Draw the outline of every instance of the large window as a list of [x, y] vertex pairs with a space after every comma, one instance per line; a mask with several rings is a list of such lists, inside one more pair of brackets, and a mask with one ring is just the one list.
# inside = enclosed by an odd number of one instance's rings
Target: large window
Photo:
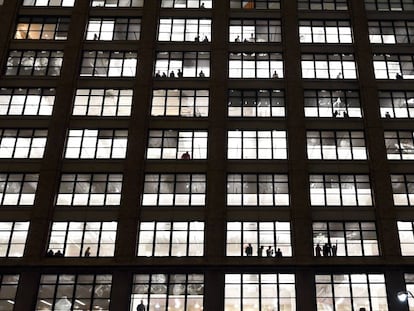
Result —
[[22, 257], [24, 252], [29, 226], [29, 222], [0, 222], [0, 257]]
[[206, 198], [206, 174], [145, 174], [144, 189], [142, 196], [142, 206], [204, 206]]
[[367, 160], [367, 152], [365, 144], [364, 131], [307, 131], [307, 151], [308, 159], [341, 160]]
[[335, 174], [326, 174], [320, 175], [312, 174], [310, 177], [310, 197], [312, 206], [372, 206], [372, 196], [370, 183], [368, 175], [359, 175], [343, 174], [339, 175]]
[[233, 9], [280, 9], [280, 0], [230, 0], [230, 8]]
[[8, 76], [60, 76], [61, 67], [63, 62], [63, 51], [45, 51], [23, 50], [14, 50], [9, 52], [9, 53], [5, 75]]
[[60, 184], [59, 190], [57, 197], [56, 205], [69, 206], [94, 206], [119, 205], [121, 200], [122, 180], [122, 174], [62, 174]]
[[[261, 221], [257, 222], [227, 222], [226, 255], [229, 256], [242, 256], [246, 255], [246, 246], [251, 245], [252, 249], [252, 255], [262, 257], [279, 257], [292, 256], [291, 234], [290, 223], [286, 222], [276, 221], [272, 222], [268, 221]], [[279, 256], [275, 253], [278, 251], [282, 253]]]
[[92, 4], [91, 2], [92, 7], [112, 7], [110, 8], [117, 7], [143, 7], [144, 1], [145, 0], [92, 0]]
[[414, 10], [414, 3], [410, 0], [364, 0], [366, 9], [368, 10], [387, 11], [407, 11]]
[[22, 115], [26, 116], [31, 115], [48, 116], [52, 115], [55, 98], [55, 88], [48, 89], [42, 88], [0, 88], [0, 115]]
[[390, 44], [403, 43], [414, 43], [414, 22], [410, 21], [368, 21], [370, 43]]
[[304, 90], [304, 101], [305, 117], [332, 118], [332, 117], [339, 118], [345, 118], [349, 117], [358, 118], [362, 118], [362, 114], [359, 95], [359, 91], [347, 90]]
[[34, 310], [50, 311], [65, 310], [69, 311], [80, 310], [92, 310], [109, 311], [110, 299], [112, 280], [112, 276], [108, 274], [42, 274], [40, 280], [37, 298], [36, 309]]
[[0, 290], [2, 294], [0, 298], [0, 309], [4, 311], [13, 311], [16, 297], [17, 290], [19, 282], [20, 275], [16, 274], [3, 274], [1, 275], [0, 276]]
[[356, 63], [352, 54], [303, 54], [301, 57], [302, 74], [302, 78], [307, 79], [311, 78], [312, 79], [316, 78], [319, 79], [357, 79], [357, 74]]
[[365, 308], [367, 310], [378, 310], [387, 311], [388, 309], [385, 279], [383, 274], [317, 274], [315, 277], [316, 295], [317, 311], [322, 311], [326, 310], [339, 311], [345, 310], [354, 311], [359, 311]]
[[86, 40], [106, 40], [110, 41], [115, 40], [140, 40], [141, 24], [141, 18], [106, 18], [90, 18], [88, 23], [86, 35]]
[[115, 116], [119, 117], [124, 116], [130, 116], [131, 112], [133, 93], [133, 89], [77, 89], [72, 113], [75, 116], [101, 116], [105, 117], [110, 116]]
[[151, 116], [168, 116], [191, 117], [207, 117], [209, 110], [209, 90], [205, 89], [155, 89], [153, 92], [151, 110]]
[[347, 0], [298, 0], [298, 9], [301, 10], [328, 10], [326, 11], [335, 10], [348, 10]]
[[84, 129], [85, 130], [77, 129], [69, 130], [65, 152], [65, 158], [72, 159], [120, 159], [125, 158], [128, 138], [128, 131], [126, 130], [98, 129], [100, 130]]
[[164, 222], [156, 221], [154, 222], [141, 222], [139, 228], [138, 251], [137, 256], [162, 256], [167, 257], [171, 256], [175, 257], [190, 256], [204, 256], [204, 223], [196, 221], [188, 222], [180, 221], [172, 222]]
[[391, 174], [391, 180], [393, 192], [393, 201], [395, 206], [414, 206], [414, 175], [410, 174]]
[[187, 130], [149, 130], [149, 136], [147, 152], [147, 159], [182, 159], [186, 160], [193, 159], [207, 159], [207, 144], [208, 132], [200, 130], [195, 131]]
[[155, 77], [167, 77], [173, 78], [177, 77], [180, 78], [193, 77], [197, 77], [202, 78], [210, 76], [210, 52], [158, 52], [156, 56], [155, 71]]
[[286, 311], [296, 311], [295, 277], [295, 274], [270, 274], [266, 273], [258, 274], [244, 273], [246, 274], [225, 274], [225, 311], [261, 310]]
[[395, 79], [399, 80], [406, 79], [414, 79], [414, 56], [412, 55], [378, 54], [374, 54], [373, 59], [373, 63], [375, 74], [375, 79]]
[[179, 41], [202, 42], [207, 42], [211, 41], [211, 19], [190, 19], [168, 18], [161, 18], [159, 22], [158, 37], [158, 41]]
[[387, 153], [387, 159], [392, 160], [414, 160], [414, 140], [412, 131], [385, 131], [384, 133], [386, 149]]
[[310, 20], [303, 20], [299, 22], [299, 35], [301, 44], [302, 43], [353, 43], [351, 27], [349, 21], [332, 21]]
[[287, 159], [287, 140], [286, 131], [279, 130], [265, 131], [234, 130], [232, 131], [228, 131], [227, 150], [227, 159]]
[[289, 206], [289, 199], [288, 176], [284, 174], [229, 174], [227, 177], [227, 206]]
[[[410, 273], [406, 273], [405, 272], [404, 277], [406, 284], [406, 289], [411, 292], [414, 292], [414, 274]], [[407, 300], [409, 307], [410, 305], [410, 310], [412, 310], [414, 306], [412, 300], [410, 303], [410, 299]]]
[[53, 222], [49, 241], [48, 250], [55, 252], [59, 251], [66, 257], [96, 257], [113, 256], [114, 254], [117, 225], [117, 222]]
[[11, 205], [33, 205], [37, 188], [39, 175], [38, 174], [12, 173], [0, 173], [0, 205], [4, 206]]
[[228, 95], [228, 117], [285, 117], [285, 96], [283, 90], [273, 89], [270, 90], [266, 89], [230, 89]]
[[401, 254], [403, 256], [414, 256], [414, 222], [406, 221], [398, 221], [397, 223], [399, 235]]
[[74, 4], [75, 0], [23, 0], [23, 6], [55, 6], [70, 7], [74, 6]]
[[204, 274], [135, 274], [133, 280], [130, 311], [136, 311], [138, 305], [142, 302], [146, 310], [168, 311], [173, 309], [177, 311], [196, 311], [203, 310], [204, 300]]
[[229, 78], [283, 78], [284, 74], [282, 54], [280, 53], [270, 53], [260, 52], [254, 53], [234, 52], [229, 54]]
[[137, 52], [103, 51], [84, 51], [83, 56], [80, 75], [82, 76], [105, 77], [135, 77], [137, 62]]
[[325, 257], [330, 256], [379, 256], [379, 245], [376, 230], [376, 226], [374, 222], [361, 222], [354, 221], [350, 222], [313, 222], [313, 242], [315, 247], [315, 251], [314, 255], [318, 257], [323, 256]]
[[68, 33], [70, 19], [66, 17], [39, 17], [18, 17], [17, 24], [14, 39], [46, 40], [66, 40]]
[[253, 43], [272, 42], [282, 42], [281, 27], [281, 22], [278, 20], [270, 20], [236, 19], [230, 19], [229, 38], [229, 42], [249, 42]]
[[414, 118], [414, 91], [387, 91], [383, 90], [378, 92], [379, 99], [381, 115], [382, 118]]
[[164, 8], [180, 8], [178, 9], [185, 8], [211, 8], [212, 6], [212, 0], [161, 0], [161, 7]]
[[23, 158], [38, 159], [43, 158], [43, 154], [46, 146], [48, 131], [44, 129], [0, 129], [0, 158], [8, 158], [19, 159]]

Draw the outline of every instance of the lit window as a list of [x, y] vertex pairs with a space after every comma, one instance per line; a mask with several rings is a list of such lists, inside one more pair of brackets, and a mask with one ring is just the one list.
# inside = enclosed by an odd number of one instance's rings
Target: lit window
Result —
[[301, 20], [303, 21], [299, 21], [299, 35], [301, 44], [302, 43], [353, 43], [351, 27], [349, 21], [327, 21], [311, 20], [305, 21]]
[[328, 11], [335, 10], [348, 10], [347, 0], [298, 0], [298, 9], [301, 10], [324, 10]]
[[391, 174], [391, 180], [393, 192], [393, 200], [395, 206], [414, 206], [414, 175], [409, 174], [403, 175], [395, 174]]
[[13, 174], [7, 173], [0, 173], [0, 205], [4, 206], [11, 205], [33, 205], [37, 188], [39, 176], [38, 174], [31, 174], [17, 173]]
[[70, 19], [65, 17], [18, 17], [17, 24], [14, 39], [46, 40], [66, 40], [68, 33]]
[[0, 158], [27, 159], [38, 159], [43, 158], [43, 156], [46, 144], [48, 131], [43, 129], [0, 129]]
[[204, 309], [204, 274], [135, 274], [133, 280], [130, 311], [136, 311], [138, 306], [142, 301], [146, 311], [154, 308], [158, 311], [167, 311], [173, 308], [179, 311], [187, 310], [191, 311]]
[[135, 77], [137, 62], [137, 52], [127, 52], [91, 51], [84, 51], [83, 56], [80, 75], [82, 76], [105, 77]]
[[126, 116], [130, 116], [131, 112], [133, 92], [131, 89], [77, 89], [74, 101], [73, 112], [73, 116], [119, 116], [117, 117]]
[[156, 56], [155, 71], [155, 77], [162, 77], [179, 78], [194, 77], [204, 78], [210, 76], [210, 52], [158, 52]]
[[413, 132], [409, 131], [385, 131], [384, 133], [386, 149], [387, 153], [387, 159], [392, 160], [414, 160], [414, 143]]
[[414, 3], [410, 0], [364, 0], [366, 10], [387, 11], [407, 11], [414, 10]]
[[29, 115], [48, 116], [52, 115], [55, 98], [55, 89], [29, 88], [0, 88], [0, 115], [22, 115], [27, 116]]
[[142, 206], [205, 206], [206, 190], [206, 174], [145, 174], [144, 190], [142, 196]]
[[318, 257], [323, 256], [323, 257], [348, 256], [379, 256], [379, 248], [375, 222], [359, 222], [356, 221], [352, 222], [313, 222], [313, 242], [315, 247], [315, 251], [314, 255]]
[[176, 41], [203, 42], [207, 42], [211, 41], [211, 19], [189, 19], [167, 18], [161, 18], [159, 22], [158, 37], [158, 41]]
[[229, 174], [227, 177], [227, 205], [231, 206], [289, 206], [289, 199], [288, 176], [284, 174]]
[[212, 6], [212, 0], [162, 0], [161, 3], [161, 7], [164, 8], [205, 8], [210, 9]]
[[7, 66], [5, 74], [7, 76], [60, 76], [61, 67], [63, 62], [63, 51], [53, 51], [15, 50], [10, 52], [7, 61]]
[[317, 274], [315, 277], [316, 295], [317, 311], [330, 310], [334, 311], [349, 310], [357, 311], [365, 308], [367, 310], [388, 310], [387, 296], [384, 274]]
[[198, 131], [184, 130], [150, 130], [147, 151], [147, 159], [181, 159], [185, 160], [196, 159], [207, 159], [207, 144], [208, 132], [199, 130]]
[[151, 111], [151, 116], [169, 116], [192, 117], [207, 117], [209, 109], [209, 90], [199, 89], [157, 89], [153, 91]]
[[229, 38], [229, 42], [248, 42], [252, 43], [273, 42], [282, 42], [281, 29], [281, 22], [278, 20], [248, 20], [246, 19], [240, 20], [230, 19]]
[[233, 9], [280, 9], [280, 0], [230, 0], [230, 8]]
[[193, 221], [191, 222], [158, 222], [141, 222], [139, 228], [138, 251], [137, 256], [155, 256], [172, 257], [195, 256], [204, 256], [204, 222]]
[[0, 257], [22, 257], [24, 252], [29, 226], [29, 222], [0, 222]]
[[[227, 222], [226, 255], [229, 256], [246, 256], [245, 247], [250, 244], [252, 248], [252, 256], [265, 257], [288, 257], [292, 256], [291, 234], [290, 223], [278, 221], [272, 222], [261, 221], [257, 222]], [[279, 256], [275, 253], [278, 251], [282, 252]]]
[[[13, 311], [16, 298], [17, 288], [18, 288], [20, 275], [16, 274], [1, 274], [0, 277], [0, 290], [2, 294], [0, 298], [0, 303], [2, 310], [7, 311]], [[2, 4], [1, 0], [0, 2], [0, 6]]]
[[368, 21], [369, 32], [370, 43], [389, 44], [410, 43], [414, 43], [414, 22], [408, 21], [403, 21], [400, 20], [396, 21]]
[[260, 131], [237, 130], [233, 131], [228, 131], [227, 150], [227, 159], [287, 159], [287, 140], [286, 131], [277, 130], [267, 131]]
[[308, 159], [343, 160], [367, 160], [367, 152], [365, 144], [364, 131], [307, 131], [307, 151]]
[[97, 257], [114, 256], [115, 242], [116, 238], [117, 222], [53, 222], [49, 241], [48, 250], [55, 252], [60, 251], [64, 257]]
[[[412, 294], [414, 291], [414, 274], [410, 273], [405, 273], [404, 276], [406, 288], [406, 290], [410, 291]], [[413, 304], [412, 300], [408, 299], [407, 301], [409, 306], [409, 309], [413, 309]]]
[[144, 1], [145, 0], [92, 0], [92, 4], [91, 2], [92, 7], [143, 7]]
[[379, 91], [379, 99], [381, 115], [382, 118], [414, 118], [414, 91]]
[[108, 274], [42, 274], [41, 277], [37, 297], [36, 310], [100, 310], [105, 311], [109, 310], [112, 281], [112, 275]]
[[360, 100], [358, 91], [348, 90], [304, 90], [304, 101], [305, 117], [332, 118], [345, 118], [349, 117], [356, 118], [362, 118], [362, 114]]
[[372, 206], [372, 196], [370, 183], [368, 175], [359, 175], [343, 174], [339, 175], [335, 174], [328, 174], [318, 175], [314, 174], [310, 176], [310, 197], [312, 206]]
[[276, 78], [283, 78], [284, 74], [282, 54], [280, 53], [266, 53], [262, 52], [252, 53], [244, 53], [240, 52], [238, 53], [230, 53], [229, 58], [229, 78]]
[[90, 18], [88, 23], [86, 35], [86, 40], [106, 40], [110, 41], [117, 40], [140, 40], [141, 24], [141, 18]]
[[356, 64], [354, 60], [354, 56], [351, 54], [303, 54], [301, 58], [302, 74], [302, 78], [307, 79], [356, 79], [357, 75]]
[[119, 205], [121, 200], [122, 180], [122, 174], [62, 174], [59, 189], [57, 196], [56, 205], [65, 206], [104, 206]]
[[75, 0], [23, 0], [23, 6], [56, 6], [69, 7], [73, 7], [74, 5]]
[[399, 236], [401, 251], [401, 255], [404, 256], [414, 256], [414, 224], [413, 222], [405, 221], [398, 221], [397, 224], [398, 228]]
[[414, 79], [414, 56], [410, 55], [404, 55], [374, 54], [373, 59], [373, 63], [375, 74], [375, 79], [395, 79], [399, 80], [406, 79]]

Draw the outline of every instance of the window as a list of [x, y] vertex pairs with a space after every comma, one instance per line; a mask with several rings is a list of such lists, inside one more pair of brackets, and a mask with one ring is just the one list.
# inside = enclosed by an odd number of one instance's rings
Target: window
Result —
[[205, 206], [206, 190], [206, 174], [145, 174], [144, 190], [142, 196], [142, 206]]
[[128, 130], [97, 129], [96, 130], [86, 129], [73, 129], [68, 131], [68, 136], [65, 151], [65, 158], [70, 159], [121, 159], [125, 158], [128, 138]]
[[38, 182], [39, 174], [21, 173], [0, 173], [0, 205], [4, 206], [11, 205], [33, 205], [34, 203]]
[[60, 73], [63, 60], [63, 51], [45, 51], [23, 50], [15, 50], [9, 52], [9, 53], [5, 75], [8, 76], [60, 76]]
[[366, 10], [388, 11], [405, 11], [414, 10], [414, 3], [410, 0], [365, 0], [365, 6]]
[[307, 131], [307, 151], [308, 159], [341, 160], [367, 160], [367, 152], [365, 144], [364, 131]]
[[161, 7], [164, 8], [211, 8], [212, 6], [212, 0], [162, 0], [161, 3]]
[[333, 10], [348, 10], [347, 0], [298, 0], [298, 9], [301, 10], [328, 10], [326, 11]]
[[229, 78], [283, 78], [284, 73], [283, 64], [282, 53], [266, 53], [262, 52], [252, 53], [239, 53], [235, 52], [229, 54]]
[[406, 79], [414, 79], [414, 56], [410, 55], [406, 55], [374, 54], [373, 59], [373, 63], [375, 74], [375, 79], [395, 79], [399, 80]]
[[[117, 226], [117, 222], [53, 222], [49, 241], [48, 250], [51, 250], [55, 252], [59, 250], [66, 257], [97, 257], [114, 256], [115, 243]], [[91, 253], [88, 255], [84, 253]]]
[[133, 93], [133, 89], [77, 89], [74, 103], [72, 115], [77, 116], [101, 116], [105, 117], [110, 116], [115, 116], [119, 117], [126, 116], [130, 116], [131, 112]]
[[307, 79], [315, 79], [313, 78], [322, 79], [356, 79], [357, 75], [356, 64], [354, 60], [354, 56], [351, 54], [303, 54], [301, 58], [302, 74], [302, 78]]
[[110, 41], [117, 40], [140, 40], [141, 22], [140, 18], [106, 18], [90, 18], [88, 23], [86, 35], [86, 40], [106, 40]]
[[149, 130], [149, 138], [147, 152], [147, 159], [182, 159], [186, 160], [191, 159], [207, 159], [207, 144], [208, 132], [203, 130], [194, 131], [190, 130]]
[[83, 56], [80, 76], [107, 77], [135, 77], [137, 62], [137, 52], [123, 52], [115, 51], [117, 52], [103, 51], [84, 51]]
[[193, 221], [191, 222], [158, 222], [141, 222], [139, 229], [138, 251], [137, 256], [171, 256], [175, 257], [190, 256], [204, 256], [204, 222]]
[[310, 197], [312, 206], [372, 206], [372, 198], [370, 182], [368, 175], [357, 175], [343, 174], [339, 175], [335, 174], [326, 174], [320, 175], [312, 174], [310, 177]]
[[66, 310], [70, 311], [77, 310], [94, 310], [109, 311], [111, 288], [112, 280], [112, 276], [108, 274], [42, 274], [40, 280], [37, 299], [36, 310], [43, 310], [47, 311], [58, 310]]
[[382, 118], [414, 118], [414, 91], [379, 91], [379, 99], [381, 115]]
[[228, 131], [227, 148], [227, 159], [287, 159], [287, 140], [286, 131], [279, 130], [263, 131], [233, 130], [235, 131]]
[[339, 118], [345, 118], [349, 117], [358, 118], [362, 118], [362, 114], [360, 100], [358, 91], [350, 90], [304, 90], [304, 101], [305, 117], [332, 118], [332, 117]]
[[151, 111], [151, 116], [169, 116], [192, 117], [207, 117], [209, 109], [209, 90], [205, 89], [155, 89], [153, 91]]
[[51, 116], [52, 114], [55, 98], [55, 88], [48, 89], [40, 88], [0, 88], [0, 115], [18, 115], [31, 116], [35, 115], [42, 116]]
[[167, 18], [161, 18], [159, 22], [158, 37], [158, 41], [179, 41], [202, 42], [207, 42], [211, 41], [211, 19], [189, 19]]
[[230, 0], [230, 8], [233, 9], [280, 9], [280, 0]]
[[[379, 256], [379, 251], [378, 240], [376, 230], [376, 226], [374, 222], [361, 222], [354, 221], [350, 222], [313, 222], [313, 242], [315, 246], [315, 256], [352, 256]], [[328, 246], [328, 251], [321, 253], [320, 250], [324, 246]]]
[[3, 274], [1, 275], [0, 276], [0, 290], [2, 294], [0, 300], [0, 309], [4, 311], [13, 311], [16, 298], [17, 287], [18, 287], [20, 275], [16, 274]]
[[404, 256], [414, 256], [414, 222], [406, 221], [398, 221], [397, 224], [398, 228], [399, 236], [401, 251], [401, 255]]
[[395, 206], [414, 206], [414, 175], [408, 174], [402, 175], [404, 174], [391, 174], [391, 178], [393, 193], [393, 200]]
[[32, 159], [39, 159], [43, 158], [43, 155], [46, 144], [47, 139], [48, 131], [44, 129], [0, 129], [0, 158], [25, 159], [29, 158]]
[[155, 70], [155, 76], [157, 77], [161, 76], [161, 72], [163, 77], [169, 76], [170, 78], [177, 77], [198, 77], [202, 78], [210, 76], [210, 52], [158, 52], [156, 57]]
[[278, 20], [252, 20], [244, 19], [240, 20], [230, 19], [229, 38], [229, 42], [250, 42], [254, 43], [273, 42], [282, 42], [281, 27], [281, 22]]
[[237, 89], [229, 89], [228, 110], [228, 117], [285, 117], [285, 96], [283, 90], [273, 89], [268, 90], [264, 89], [249, 90]]
[[353, 41], [351, 27], [349, 21], [329, 21], [307, 20], [306, 21], [302, 20], [303, 21], [299, 21], [299, 34], [301, 43], [352, 43]]
[[245, 273], [243, 274], [225, 274], [225, 311], [246, 310], [258, 310], [289, 311], [296, 310], [295, 287], [295, 274], [270, 274], [266, 273], [256, 274]]
[[414, 22], [410, 21], [368, 21], [369, 29], [369, 37], [371, 43], [387, 44], [406, 43], [414, 43]]
[[23, 6], [56, 6], [69, 7], [73, 7], [74, 5], [75, 0], [23, 0]]
[[204, 294], [204, 274], [135, 274], [133, 280], [130, 311], [136, 311], [138, 306], [142, 300], [146, 310], [150, 310], [155, 307], [158, 311], [167, 311], [174, 308], [178, 311], [189, 310], [187, 311], [203, 310]]
[[19, 17], [17, 23], [14, 39], [46, 40], [66, 40], [68, 33], [70, 19], [65, 17]]
[[346, 310], [357, 311], [364, 307], [367, 310], [382, 310], [387, 311], [388, 309], [385, 279], [383, 274], [316, 274], [315, 278], [317, 311], [329, 310], [336, 311]]
[[229, 174], [227, 177], [227, 206], [289, 206], [289, 201], [288, 176], [283, 174]]
[[145, 0], [92, 0], [92, 7], [143, 7], [144, 1]]
[[249, 243], [253, 247], [253, 256], [266, 257], [273, 257], [276, 250], [280, 249], [282, 256], [287, 257], [292, 256], [291, 236], [290, 223], [277, 221], [271, 222], [266, 221], [252, 222], [227, 222], [226, 256], [241, 256], [245, 255], [245, 248]]
[[119, 205], [121, 200], [122, 180], [122, 174], [62, 174], [60, 184], [56, 205], [67, 206], [92, 206], [115, 205]]
[[28, 232], [29, 226], [29, 222], [0, 222], [0, 257], [22, 257], [24, 252], [26, 240]]
[[385, 131], [384, 134], [387, 153], [387, 159], [392, 160], [410, 160], [414, 159], [414, 147], [413, 132], [409, 131]]

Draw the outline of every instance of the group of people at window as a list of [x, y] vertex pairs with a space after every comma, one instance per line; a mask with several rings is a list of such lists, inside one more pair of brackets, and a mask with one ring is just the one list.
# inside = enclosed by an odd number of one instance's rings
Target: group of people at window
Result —
[[[46, 254], [46, 257], [64, 257], [64, 252], [60, 251], [62, 250], [58, 250], [55, 252], [51, 249], [49, 249]], [[89, 247], [85, 248], [84, 257], [90, 257], [91, 255], [91, 248]]]
[[[155, 75], [156, 78], [165, 78], [169, 77], [170, 78], [176, 78], [174, 77], [182, 78], [183, 76], [183, 72], [180, 70], [182, 69], [177, 69], [177, 73], [174, 72], [174, 70], [170, 71], [169, 75], [167, 76], [166, 72], [162, 72], [162, 74], [158, 69]], [[205, 72], [204, 74], [203, 70], [200, 70], [198, 77], [203, 78], [205, 77]]]
[[[283, 257], [283, 255], [281, 249], [279, 248], [278, 247], [276, 251], [271, 247], [273, 246], [268, 246], [267, 250], [263, 245], [261, 246], [259, 246], [257, 250], [257, 256], [260, 257], [274, 257], [279, 258]], [[250, 242], [245, 248], [245, 253], [247, 257], [253, 256], [253, 247]]]
[[315, 247], [315, 256], [317, 257], [321, 257], [323, 254], [323, 257], [328, 257], [332, 256], [333, 257], [337, 256], [337, 244], [331, 245], [330, 243], [326, 243], [321, 247], [319, 243], [317, 243]]

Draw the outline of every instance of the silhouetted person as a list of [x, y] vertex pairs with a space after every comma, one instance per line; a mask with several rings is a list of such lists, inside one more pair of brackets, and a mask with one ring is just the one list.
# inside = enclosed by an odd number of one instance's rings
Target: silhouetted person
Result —
[[266, 249], [266, 256], [268, 257], [272, 257], [273, 255], [273, 250], [270, 245], [269, 247], [268, 245], [268, 249]]
[[170, 76], [170, 78], [174, 78], [175, 76], [175, 75], [174, 71], [171, 71]]
[[94, 36], [94, 40], [98, 40], [98, 36], [95, 32]]
[[239, 35], [235, 38], [235, 42], [240, 42], [240, 36]]
[[166, 78], [167, 76], [165, 72], [163, 72], [162, 75], [163, 78]]
[[316, 257], [320, 257], [321, 255], [322, 248], [321, 248], [319, 243], [318, 243], [315, 248], [315, 253]]
[[159, 78], [160, 77], [161, 77], [160, 71], [158, 70], [155, 75], [155, 77]]
[[247, 256], [252, 256], [253, 252], [253, 248], [250, 242], [245, 248], [246, 257]]
[[53, 250], [49, 249], [51, 250], [48, 250], [47, 254], [46, 252], [46, 257], [53, 257], [54, 255], [54, 254]]
[[187, 160], [191, 159], [191, 157], [188, 151], [186, 151], [186, 152], [182, 154], [181, 159]]
[[195, 42], [199, 42], [200, 41], [200, 37], [201, 36], [197, 35], [194, 40]]
[[263, 255], [264, 246], [260, 246], [258, 249], [257, 253], [259, 257], [262, 257]]
[[199, 78], [200, 77], [204, 78], [205, 76], [204, 72], [201, 70], [199, 74]]
[[335, 110], [333, 114], [333, 117], [337, 118], [335, 117], [337, 117], [339, 113], [338, 110]]
[[332, 245], [332, 256], [336, 256], [337, 254], [337, 245], [335, 244], [336, 245]]
[[143, 300], [141, 300], [139, 305], [137, 306], [136, 310], [139, 311], [145, 311], [145, 307], [143, 303]]
[[390, 119], [391, 117], [390, 113], [387, 111], [385, 114], [385, 118]]
[[64, 257], [63, 253], [59, 250], [55, 253], [55, 255], [53, 256], [58, 257]]
[[272, 77], [275, 78], [279, 78], [277, 71], [275, 70], [273, 73]]
[[282, 252], [279, 247], [275, 253], [275, 257], [280, 258], [284, 257], [283, 256]]
[[397, 80], [403, 80], [403, 76], [399, 73], [396, 73], [396, 76], [395, 76]]
[[181, 78], [182, 76], [183, 78], [183, 72], [179, 69], [178, 68], [177, 75], [177, 76]]
[[90, 251], [90, 247], [86, 247], [88, 248], [85, 250], [84, 256], [86, 257], [90, 257], [91, 253]]
[[325, 257], [329, 256], [330, 250], [329, 252], [329, 247], [328, 243], [325, 243], [322, 250], [323, 254], [324, 258]]
[[201, 8], [205, 8], [205, 6], [204, 2], [203, 2], [200, 7]]
[[350, 117], [349, 116], [347, 112], [348, 111], [344, 111], [343, 113], [343, 117], [346, 118]]

